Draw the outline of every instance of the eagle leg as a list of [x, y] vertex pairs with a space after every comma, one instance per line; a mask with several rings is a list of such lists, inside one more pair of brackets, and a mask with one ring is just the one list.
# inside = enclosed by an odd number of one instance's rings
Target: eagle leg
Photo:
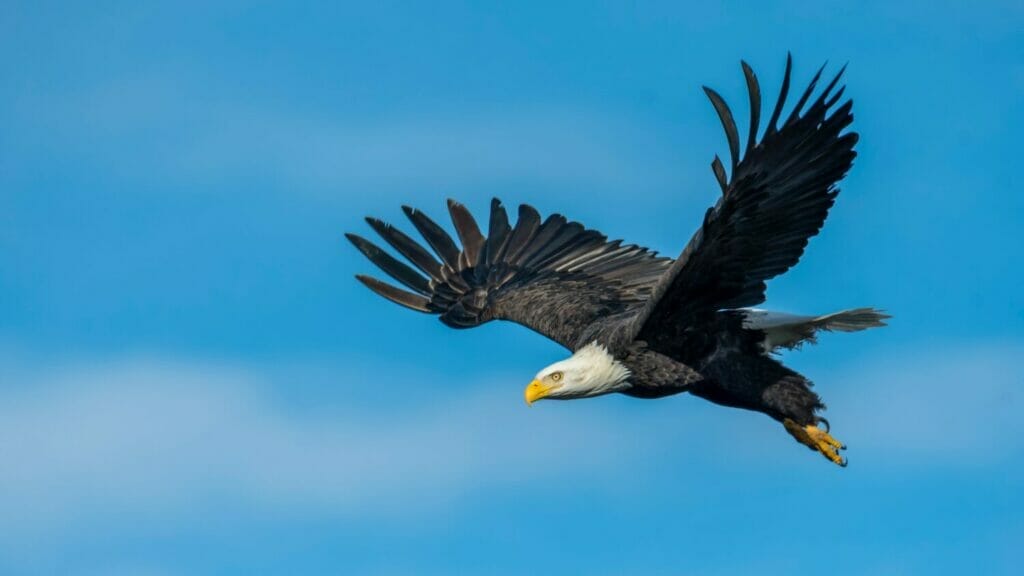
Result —
[[791, 419], [786, 418], [783, 423], [787, 431], [799, 442], [820, 453], [829, 460], [842, 467], [846, 467], [848, 461], [839, 455], [839, 450], [845, 450], [846, 446], [836, 439], [826, 430], [820, 428], [814, 424], [803, 426], [799, 425]]

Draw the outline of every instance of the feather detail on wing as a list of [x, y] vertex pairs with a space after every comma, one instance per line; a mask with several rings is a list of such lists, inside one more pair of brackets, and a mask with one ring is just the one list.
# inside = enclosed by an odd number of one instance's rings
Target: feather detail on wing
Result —
[[704, 88], [726, 131], [730, 154], [731, 176], [727, 177], [722, 160], [716, 156], [711, 166], [723, 193], [716, 205], [708, 210], [700, 228], [654, 290], [649, 304], [639, 315], [633, 331], [641, 338], [655, 344], [676, 348], [685, 341], [686, 331], [709, 320], [714, 311], [756, 305], [765, 299], [766, 282], [796, 264], [811, 237], [819, 232], [839, 191], [835, 187], [852, 165], [857, 134], [843, 131], [852, 121], [851, 100], [837, 106], [845, 88], [837, 88], [843, 69], [805, 109], [824, 69], [816, 74], [780, 127], [778, 123], [789, 91], [792, 63], [788, 57], [781, 91], [760, 142], [756, 140], [760, 121], [760, 86], [749, 65], [742, 63], [750, 101], [750, 125], [747, 141], [741, 158], [739, 132], [728, 105], [714, 90]]
[[535, 208], [522, 204], [516, 225], [511, 227], [504, 207], [496, 198], [491, 204], [488, 233], [485, 237], [471, 214], [463, 205], [449, 200], [449, 212], [462, 248], [436, 223], [418, 210], [403, 206], [405, 214], [425, 240], [432, 253], [399, 230], [374, 218], [366, 219], [374, 231], [413, 266], [409, 266], [358, 235], [346, 234], [359, 251], [408, 291], [360, 274], [357, 278], [374, 292], [392, 301], [417, 311], [438, 314], [445, 324], [458, 328], [472, 327], [496, 318], [520, 323], [572, 349], [583, 329], [598, 319], [640, 307], [671, 261], [641, 247], [610, 241], [600, 233], [555, 214], [542, 221]]

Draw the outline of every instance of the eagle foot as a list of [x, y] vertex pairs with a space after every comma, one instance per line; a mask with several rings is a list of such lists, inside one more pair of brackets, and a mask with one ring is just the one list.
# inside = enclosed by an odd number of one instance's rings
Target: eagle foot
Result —
[[813, 424], [804, 426], [799, 425], [788, 417], [783, 423], [787, 431], [799, 442], [820, 453], [830, 461], [842, 467], [846, 467], [848, 461], [839, 455], [839, 450], [845, 450], [846, 446], [832, 436], [826, 431]]

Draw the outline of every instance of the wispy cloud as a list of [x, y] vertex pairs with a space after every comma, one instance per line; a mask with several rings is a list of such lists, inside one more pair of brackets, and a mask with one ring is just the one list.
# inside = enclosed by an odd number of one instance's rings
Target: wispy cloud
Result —
[[[0, 468], [0, 530], [45, 538], [91, 518], [138, 514], [172, 519], [191, 510], [227, 504], [280, 512], [355, 517], [407, 515], [419, 509], [448, 505], [483, 488], [513, 489], [583, 477], [610, 490], [665, 455], [696, 469], [712, 468], [723, 474], [754, 468], [767, 471], [781, 458], [826, 467], [790, 441], [774, 423], [758, 415], [715, 407], [685, 396], [658, 402], [603, 399], [571, 404], [552, 403], [529, 411], [504, 385], [479, 394], [451, 395], [417, 408], [406, 405], [392, 410], [302, 409], [276, 401], [269, 391], [285, 389], [274, 374], [251, 368], [149, 358], [28, 370], [4, 370], [2, 377], [19, 385], [5, 389], [0, 404], [0, 450], [7, 464]], [[824, 389], [839, 436], [849, 442], [854, 461], [896, 468], [983, 466], [1019, 457], [1024, 449], [1024, 430], [1017, 416], [1022, 382], [1019, 346], [994, 346], [933, 355], [884, 357], [866, 371], [847, 366]], [[16, 546], [9, 535], [0, 547]]]
[[513, 397], [485, 394], [449, 399], [420, 410], [374, 411], [371, 416], [350, 411], [311, 414], [282, 408], [267, 397], [264, 379], [240, 369], [152, 360], [131, 360], [41, 373], [26, 380], [17, 392], [5, 392], [0, 415], [0, 452], [10, 465], [0, 468], [0, 507], [6, 511], [0, 523], [44, 532], [80, 517], [114, 512], [174, 514], [212, 500], [289, 511], [314, 508], [324, 514], [390, 514], [411, 508], [444, 504], [467, 489], [496, 484], [516, 485], [616, 465], [622, 448], [613, 425], [594, 417], [538, 410], [529, 412]]

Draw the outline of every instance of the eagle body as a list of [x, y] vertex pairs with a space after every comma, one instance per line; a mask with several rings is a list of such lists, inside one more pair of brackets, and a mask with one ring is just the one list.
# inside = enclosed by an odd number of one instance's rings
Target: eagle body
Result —
[[686, 391], [716, 404], [761, 412], [780, 422], [795, 439], [839, 465], [846, 465], [837, 452], [845, 447], [831, 436], [820, 413], [825, 407], [808, 379], [783, 365], [773, 354], [815, 342], [820, 331], [856, 331], [883, 325], [886, 315], [872, 308], [851, 309], [820, 316], [786, 314], [753, 308], [765, 300], [766, 282], [796, 264], [810, 239], [819, 232], [839, 192], [836, 185], [852, 166], [858, 134], [847, 129], [853, 120], [851, 100], [842, 101], [841, 71], [812, 99], [824, 68], [820, 69], [792, 107], [788, 103], [793, 61], [788, 57], [783, 83], [765, 129], [761, 130], [761, 91], [751, 67], [742, 63], [749, 98], [750, 122], [744, 147], [730, 108], [714, 90], [704, 88], [723, 125], [729, 148], [729, 167], [716, 155], [711, 168], [722, 193], [677, 259], [666, 258], [640, 246], [614, 241], [556, 213], [543, 219], [535, 208], [521, 204], [514, 226], [500, 200], [492, 200], [485, 234], [465, 206], [449, 199], [448, 208], [458, 242], [424, 213], [406, 206], [402, 210], [426, 243], [425, 247], [395, 227], [370, 217], [366, 221], [405, 261], [356, 234], [347, 234], [357, 249], [403, 287], [361, 275], [356, 277], [380, 296], [417, 311], [438, 315], [446, 325], [464, 330], [496, 319], [522, 324], [573, 351], [572, 356], [539, 371], [523, 393], [528, 404], [541, 399], [573, 399], [620, 393], [640, 398], [658, 398]]

